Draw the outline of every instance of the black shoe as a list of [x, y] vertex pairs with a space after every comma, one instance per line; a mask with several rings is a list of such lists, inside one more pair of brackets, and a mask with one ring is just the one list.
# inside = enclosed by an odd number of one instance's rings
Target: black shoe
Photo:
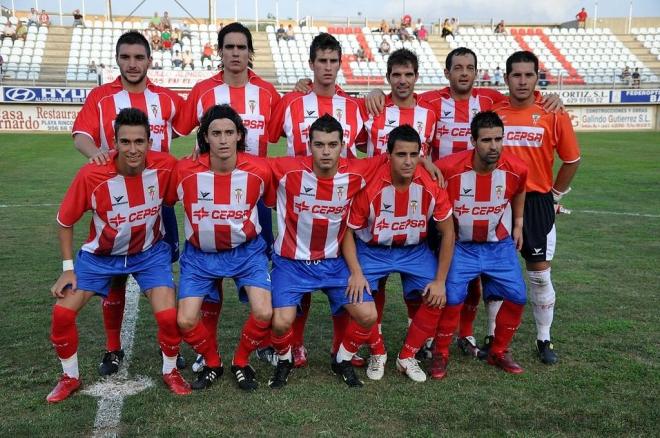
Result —
[[331, 366], [332, 371], [337, 375], [341, 376], [344, 382], [350, 387], [363, 387], [363, 381], [359, 380], [352, 365], [351, 361], [343, 361], [339, 363], [335, 360], [333, 360]]
[[118, 372], [121, 363], [124, 357], [124, 350], [117, 350], [115, 351], [109, 351], [105, 353], [99, 366], [99, 374], [102, 376], [108, 376]]
[[415, 356], [416, 359], [421, 362], [422, 361], [430, 359], [433, 357], [433, 353], [434, 343], [432, 343], [429, 345], [425, 342], [422, 347], [418, 350]]
[[489, 352], [494, 339], [494, 336], [485, 336], [484, 340], [484, 344], [480, 347], [479, 346], [480, 352], [480, 353], [477, 357], [482, 360], [483, 360], [487, 359], [488, 355]]
[[267, 346], [269, 347], [261, 348], [255, 350], [255, 354], [258, 359], [275, 367], [278, 361], [278, 356], [272, 346]]
[[245, 391], [252, 391], [258, 389], [258, 384], [256, 380], [256, 373], [254, 369], [249, 365], [242, 367], [231, 365], [231, 371], [236, 379], [239, 388]]
[[458, 338], [456, 342], [457, 346], [462, 352], [464, 356], [479, 357], [483, 354], [477, 345], [474, 336], [468, 336], [466, 337]]
[[279, 359], [273, 375], [273, 376], [268, 383], [269, 387], [273, 389], [279, 389], [283, 387], [287, 384], [288, 377], [293, 367], [293, 362], [288, 360], [283, 360]]
[[177, 369], [181, 370], [186, 368], [186, 361], [182, 354], [180, 352], [177, 356], [176, 365]]
[[539, 358], [541, 362], [548, 365], [552, 365], [558, 363], [558, 357], [554, 350], [552, 342], [548, 340], [543, 341], [537, 340], [536, 343], [536, 347]]
[[219, 379], [222, 375], [224, 370], [222, 366], [215, 368], [205, 366], [202, 371], [198, 373], [197, 378], [191, 385], [192, 389], [198, 390], [199, 389], [204, 389], [208, 388], [213, 384], [215, 380]]

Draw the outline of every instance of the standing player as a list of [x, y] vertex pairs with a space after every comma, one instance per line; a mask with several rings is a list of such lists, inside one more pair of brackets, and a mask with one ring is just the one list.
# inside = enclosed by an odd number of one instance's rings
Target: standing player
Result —
[[[554, 256], [556, 241], [555, 216], [561, 198], [571, 190], [570, 184], [578, 169], [580, 158], [580, 151], [570, 118], [566, 113], [549, 113], [536, 103], [534, 93], [538, 78], [538, 59], [532, 52], [520, 51], [510, 56], [506, 63], [505, 81], [509, 89], [509, 100], [494, 107], [505, 123], [504, 146], [524, 161], [530, 169], [526, 187], [525, 215], [523, 232], [524, 244], [521, 252], [525, 260], [530, 285], [529, 292], [537, 328], [537, 350], [540, 360], [546, 364], [555, 364], [558, 360], [550, 336], [555, 300], [555, 292], [551, 279], [551, 262]], [[555, 150], [562, 162], [553, 182], [553, 169]]]
[[[349, 227], [342, 244], [342, 251], [351, 273], [348, 294], [360, 294], [363, 288], [374, 289], [379, 280], [394, 272], [400, 272], [402, 279], [403, 291], [407, 301], [414, 300], [421, 303], [412, 319], [404, 345], [397, 359], [397, 368], [415, 381], [425, 381], [426, 375], [414, 357], [427, 338], [433, 337], [445, 300], [445, 282], [452, 256], [454, 241], [453, 225], [450, 219], [452, 210], [444, 190], [440, 188], [427, 172], [417, 166], [422, 146], [420, 135], [408, 124], [394, 128], [389, 134], [387, 148], [390, 166], [384, 166], [364, 190], [360, 191], [352, 202], [348, 222]], [[433, 253], [425, 241], [429, 221], [432, 216], [436, 221], [437, 229], [443, 236], [438, 258]], [[382, 378], [387, 357], [384, 353], [372, 353], [366, 376], [377, 381]]]
[[[175, 198], [173, 176], [176, 160], [168, 154], [149, 150], [152, 145], [149, 135], [150, 127], [147, 115], [137, 109], [127, 108], [117, 114], [114, 126], [116, 151], [111, 154], [105, 165], [88, 164], [78, 172], [63, 201], [58, 214], [60, 248], [63, 259], [63, 272], [50, 291], [57, 300], [52, 313], [51, 340], [62, 363], [63, 373], [57, 385], [46, 398], [50, 402], [58, 402], [67, 398], [80, 387], [77, 353], [78, 341], [77, 314], [94, 295], [107, 296], [111, 280], [114, 276], [132, 274], [150, 301], [158, 327], [158, 337], [163, 357], [163, 379], [171, 391], [177, 394], [188, 394], [192, 391], [175, 366], [181, 338], [177, 325], [174, 286], [172, 275], [169, 246], [161, 239], [164, 231], [161, 220], [161, 206], [164, 200]], [[93, 215], [89, 237], [78, 253], [74, 267], [73, 260], [73, 226], [90, 209]]]
[[453, 154], [436, 162], [447, 182], [447, 189], [453, 208], [454, 223], [457, 231], [457, 240], [451, 267], [447, 279], [447, 305], [440, 319], [435, 339], [433, 360], [431, 370], [432, 378], [441, 379], [446, 376], [450, 343], [458, 324], [461, 307], [466, 296], [469, 282], [475, 278], [482, 276], [485, 299], [496, 298], [503, 303], [496, 317], [495, 334], [489, 350], [488, 362], [508, 372], [517, 374], [523, 372], [522, 368], [513, 360], [508, 352], [508, 347], [520, 323], [526, 300], [525, 287], [516, 252], [522, 247], [523, 217], [527, 168], [523, 162], [508, 151], [502, 152], [503, 123], [493, 111], [478, 113], [471, 121], [471, 143], [474, 149]]
[[225, 104], [209, 108], [202, 118], [197, 137], [200, 153], [199, 159], [182, 159], [177, 166], [177, 193], [184, 206], [186, 243], [181, 259], [178, 320], [184, 339], [189, 343], [204, 348], [205, 366], [192, 386], [195, 389], [209, 387], [223, 372], [215, 338], [200, 320], [200, 312], [204, 297], [210, 295], [219, 300], [216, 282], [218, 278], [231, 277], [235, 281], [241, 301], [250, 303], [250, 314], [243, 328], [231, 367], [239, 387], [244, 390], [257, 389], [256, 372], [249, 364], [249, 354], [269, 335], [272, 313], [269, 270], [265, 241], [260, 235], [261, 228], [256, 207], [271, 179], [271, 172], [266, 162], [245, 153], [246, 129], [239, 115], [229, 106]]
[[[121, 75], [113, 82], [94, 88], [89, 95], [75, 121], [72, 132], [76, 149], [92, 161], [103, 164], [108, 160], [108, 152], [115, 149], [115, 141], [114, 122], [117, 114], [124, 108], [137, 108], [148, 115], [151, 132], [152, 149], [156, 151], [169, 152], [173, 134], [172, 123], [184, 100], [179, 95], [168, 89], [154, 85], [146, 76], [152, 61], [149, 42], [138, 32], [132, 31], [122, 34], [116, 43], [116, 60]], [[112, 280], [110, 291], [103, 300], [103, 315], [106, 338], [106, 352], [99, 367], [99, 374], [109, 375], [117, 372], [124, 354], [121, 345], [120, 335], [125, 303], [126, 276], [119, 276]], [[178, 260], [178, 232], [175, 214], [172, 208], [165, 206], [163, 210], [163, 219], [165, 227], [165, 241], [170, 245], [172, 252], [171, 262]], [[183, 357], [179, 358], [179, 366], [184, 366]]]

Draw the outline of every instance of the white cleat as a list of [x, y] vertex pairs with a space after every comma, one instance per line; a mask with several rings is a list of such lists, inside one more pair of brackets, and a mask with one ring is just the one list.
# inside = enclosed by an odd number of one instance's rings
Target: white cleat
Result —
[[404, 359], [397, 358], [396, 365], [398, 371], [408, 376], [412, 380], [416, 382], [422, 382], [426, 381], [427, 376], [426, 375], [419, 365], [419, 361], [413, 357]]
[[371, 355], [369, 359], [366, 374], [369, 379], [374, 380], [381, 380], [384, 374], [385, 369], [385, 365], [387, 361], [387, 353], [382, 355]]
[[192, 371], [196, 373], [201, 372], [206, 364], [204, 359], [202, 355], [198, 354], [195, 361], [192, 365]]

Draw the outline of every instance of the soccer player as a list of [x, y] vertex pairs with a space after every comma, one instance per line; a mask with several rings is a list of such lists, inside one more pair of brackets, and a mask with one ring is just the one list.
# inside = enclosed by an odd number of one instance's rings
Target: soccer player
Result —
[[[87, 164], [78, 172], [63, 200], [58, 215], [60, 248], [63, 259], [63, 272], [50, 290], [57, 300], [52, 312], [51, 339], [64, 370], [57, 385], [46, 398], [50, 402], [58, 402], [67, 398], [80, 387], [77, 352], [78, 343], [77, 314], [94, 295], [107, 296], [113, 276], [133, 274], [143, 293], [149, 298], [158, 326], [158, 338], [163, 357], [163, 380], [172, 392], [183, 395], [191, 392], [190, 386], [180, 375], [176, 365], [181, 337], [177, 326], [174, 287], [172, 276], [170, 246], [162, 240], [164, 230], [161, 219], [161, 206], [165, 199], [175, 199], [173, 173], [176, 161], [171, 155], [161, 152], [151, 151], [150, 127], [147, 115], [137, 109], [127, 108], [117, 114], [114, 127], [116, 151], [112, 152], [106, 165]], [[93, 213], [89, 236], [73, 263], [73, 226], [89, 209]]]
[[[338, 315], [343, 308], [350, 316], [350, 322], [335, 327], [335, 336], [342, 342], [333, 347], [334, 355], [331, 367], [351, 387], [363, 386], [354, 371], [351, 360], [355, 352], [366, 340], [378, 316], [370, 294], [363, 294], [360, 300], [346, 295], [349, 272], [340, 250], [340, 243], [346, 228], [346, 216], [352, 199], [366, 184], [368, 177], [384, 164], [384, 159], [350, 160], [339, 157], [345, 146], [342, 124], [326, 113], [309, 126], [310, 157], [281, 158], [270, 161], [273, 174], [273, 188], [276, 192], [276, 199], [269, 199], [269, 205], [277, 204], [278, 234], [274, 246], [272, 278], [273, 315], [271, 340], [278, 356], [278, 363], [269, 384], [270, 388], [281, 388], [286, 384], [293, 365], [292, 346], [292, 325], [303, 296], [320, 289], [328, 296], [333, 315]], [[343, 329], [343, 334], [337, 334], [337, 327]]]
[[[570, 184], [577, 171], [580, 160], [580, 151], [570, 118], [567, 113], [550, 113], [537, 104], [534, 94], [535, 87], [538, 81], [538, 59], [532, 52], [520, 51], [507, 58], [505, 78], [509, 91], [509, 99], [494, 108], [505, 123], [504, 147], [523, 160], [530, 169], [526, 187], [525, 215], [523, 232], [524, 242], [521, 253], [526, 262], [527, 273], [529, 280], [529, 293], [537, 328], [537, 350], [540, 360], [546, 364], [555, 364], [558, 360], [550, 336], [556, 294], [551, 279], [551, 264], [555, 251], [556, 240], [555, 217], [561, 198], [571, 190]], [[555, 151], [562, 162], [553, 181], [553, 168]]]
[[[235, 22], [223, 27], [218, 33], [218, 53], [222, 61], [222, 70], [214, 76], [196, 84], [188, 95], [181, 117], [177, 117], [174, 128], [179, 135], [188, 135], [195, 127], [199, 126], [204, 113], [214, 105], [229, 104], [240, 116], [246, 128], [245, 145], [245, 153], [266, 158], [268, 142], [268, 130], [273, 116], [273, 112], [281, 97], [274, 86], [257, 75], [251, 68], [254, 51], [252, 36], [249, 30], [244, 25]], [[262, 236], [265, 241], [269, 257], [272, 250], [273, 239], [272, 224], [272, 213], [260, 200], [257, 205]], [[208, 329], [216, 336], [217, 325], [222, 303], [207, 299], [202, 306], [203, 319]], [[196, 370], [202, 365], [199, 356], [192, 368]], [[218, 295], [222, 299], [221, 287]]]
[[[361, 294], [363, 289], [374, 290], [379, 280], [394, 272], [401, 273], [403, 289], [407, 301], [415, 300], [421, 303], [412, 319], [405, 342], [396, 362], [398, 370], [415, 381], [426, 381], [426, 375], [415, 358], [416, 353], [428, 338], [433, 336], [445, 301], [445, 282], [452, 256], [454, 241], [454, 232], [451, 220], [452, 209], [445, 193], [424, 169], [418, 168], [422, 143], [418, 133], [411, 125], [404, 124], [390, 131], [387, 143], [387, 153], [390, 165], [382, 167], [365, 189], [358, 193], [351, 205], [348, 221], [348, 230], [342, 242], [342, 251], [351, 274], [348, 287], [349, 295]], [[435, 217], [437, 229], [443, 236], [437, 259], [425, 241], [430, 217]], [[367, 375], [370, 379], [381, 380], [388, 354], [384, 353], [372, 353]]]
[[192, 389], [209, 387], [223, 372], [215, 338], [211, 336], [199, 318], [204, 297], [209, 295], [220, 301], [215, 284], [217, 278], [234, 278], [241, 301], [250, 303], [250, 314], [241, 334], [231, 368], [239, 387], [244, 390], [257, 389], [256, 372], [249, 364], [249, 354], [269, 335], [272, 313], [269, 270], [265, 241], [260, 235], [261, 228], [256, 208], [258, 202], [271, 181], [271, 173], [267, 162], [245, 153], [246, 129], [239, 115], [227, 104], [210, 107], [203, 115], [197, 137], [200, 153], [198, 159], [186, 158], [177, 164], [177, 193], [184, 206], [186, 243], [180, 262], [181, 270], [178, 309], [178, 320], [184, 339], [191, 345], [206, 345], [205, 365]]
[[[121, 75], [113, 82], [94, 88], [87, 98], [74, 123], [72, 132], [75, 147], [86, 157], [99, 164], [105, 164], [109, 157], [109, 152], [115, 149], [114, 121], [120, 110], [126, 108], [137, 108], [148, 115], [151, 132], [151, 148], [156, 151], [169, 152], [173, 136], [172, 123], [184, 101], [180, 96], [169, 89], [157, 86], [148, 79], [147, 73], [152, 61], [149, 42], [139, 32], [131, 31], [121, 35], [116, 44], [116, 60]], [[109, 375], [117, 372], [124, 354], [121, 348], [120, 334], [125, 302], [126, 276], [120, 276], [112, 280], [110, 290], [103, 300], [103, 315], [106, 338], [106, 352], [99, 367], [99, 374]], [[172, 247], [171, 262], [178, 260], [178, 232], [176, 219], [173, 208], [164, 205], [162, 212], [165, 229], [165, 241]], [[184, 366], [183, 357], [179, 357], [179, 367]]]
[[496, 297], [502, 306], [496, 316], [495, 334], [487, 357], [488, 363], [514, 374], [522, 373], [523, 369], [514, 361], [508, 351], [508, 347], [520, 323], [526, 300], [525, 286], [516, 252], [522, 247], [523, 217], [527, 168], [524, 162], [508, 151], [502, 152], [504, 129], [501, 119], [492, 111], [478, 113], [471, 121], [471, 143], [474, 149], [453, 154], [436, 162], [447, 182], [447, 189], [453, 208], [453, 216], [457, 234], [457, 240], [447, 280], [447, 304], [440, 319], [435, 339], [431, 375], [435, 380], [446, 377], [451, 340], [459, 322], [460, 311], [466, 296], [469, 282], [481, 275], [486, 301]]

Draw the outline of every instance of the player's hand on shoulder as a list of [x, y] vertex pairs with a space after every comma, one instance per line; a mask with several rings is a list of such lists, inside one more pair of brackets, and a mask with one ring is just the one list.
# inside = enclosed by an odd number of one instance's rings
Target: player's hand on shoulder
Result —
[[365, 98], [365, 105], [368, 112], [370, 116], [375, 116], [379, 114], [383, 111], [385, 103], [385, 95], [382, 90], [377, 88], [370, 91]]
[[97, 165], [103, 165], [107, 164], [110, 160], [110, 156], [109, 152], [104, 150], [100, 150], [99, 152], [89, 158], [89, 163], [93, 163]]
[[71, 288], [72, 290], [76, 290], [77, 286], [77, 279], [74, 270], [67, 270], [62, 273], [55, 283], [51, 288], [51, 293], [53, 297], [58, 298], [64, 298], [64, 292], [67, 288]]
[[362, 273], [358, 274], [351, 274], [348, 280], [348, 285], [346, 290], [346, 294], [351, 304], [355, 304], [362, 303], [365, 289], [367, 293], [372, 294], [368, 282]]
[[544, 96], [542, 100], [543, 108], [548, 112], [552, 113], [556, 113], [564, 111], [565, 107], [563, 102], [560, 97], [557, 93], [552, 93]]
[[425, 168], [429, 173], [434, 181], [437, 181], [439, 188], [446, 188], [446, 182], [439, 168], [432, 162], [430, 158], [424, 156], [420, 161]]
[[446, 303], [446, 295], [445, 286], [444, 282], [434, 280], [426, 286], [424, 291], [423, 298], [426, 304], [433, 308], [444, 307]]
[[306, 94], [312, 91], [312, 80], [308, 78], [302, 78], [297, 81], [294, 87], [293, 91], [301, 93]]

